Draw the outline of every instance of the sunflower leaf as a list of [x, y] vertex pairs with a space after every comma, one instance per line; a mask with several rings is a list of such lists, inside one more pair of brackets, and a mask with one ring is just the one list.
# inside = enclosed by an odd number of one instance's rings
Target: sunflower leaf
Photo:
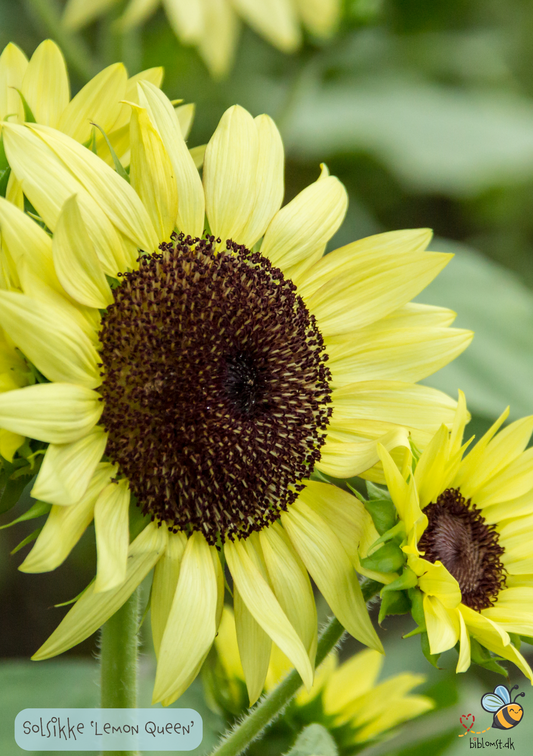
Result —
[[314, 723], [302, 730], [292, 748], [285, 756], [338, 756], [338, 750], [335, 742], [332, 736], [324, 726]]
[[[7, 512], [15, 506], [21, 498], [25, 490], [35, 477], [34, 473], [29, 466], [22, 468], [3, 459], [3, 467], [0, 473], [0, 514]], [[14, 462], [19, 462], [19, 459]], [[23, 464], [26, 461], [22, 460]]]

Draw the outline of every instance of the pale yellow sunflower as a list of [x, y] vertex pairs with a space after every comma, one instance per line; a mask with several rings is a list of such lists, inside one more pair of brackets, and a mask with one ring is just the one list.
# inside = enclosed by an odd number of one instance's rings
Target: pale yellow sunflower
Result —
[[[314, 36], [325, 39], [333, 35], [339, 23], [341, 7], [341, 0], [130, 0], [120, 22], [123, 28], [130, 28], [142, 24], [162, 4], [169, 22], [175, 34], [182, 43], [195, 46], [213, 75], [221, 76], [227, 73], [231, 67], [236, 49], [241, 18], [270, 43], [284, 52], [291, 53], [298, 49], [302, 40], [302, 26]], [[116, 5], [117, 0], [67, 0], [63, 20], [68, 28], [79, 29]]]
[[[464, 396], [461, 392], [453, 429], [442, 426], [420, 457], [414, 471], [407, 468], [402, 476], [387, 450], [380, 448], [387, 484], [405, 533], [403, 549], [407, 556], [407, 568], [396, 585], [420, 589], [423, 597], [423, 618], [432, 654], [439, 654], [459, 644], [458, 672], [465, 672], [471, 664], [471, 639], [498, 656], [513, 662], [533, 682], [531, 668], [518, 649], [520, 636], [533, 637], [533, 558], [531, 552], [533, 520], [533, 449], [527, 447], [533, 428], [533, 416], [516, 421], [497, 433], [508, 415], [508, 408], [466, 456], [465, 451], [473, 439], [463, 444], [464, 430], [468, 415]], [[394, 589], [394, 582], [387, 589]]]
[[[0, 292], [0, 325], [44, 378], [41, 383], [0, 396], [0, 427], [49, 444], [32, 495], [54, 506], [22, 569], [30, 573], [52, 570], [63, 561], [94, 517], [97, 545], [97, 577], [34, 658], [51, 658], [87, 637], [121, 606], [155, 565], [150, 613], [158, 662], [153, 701], [172, 702], [193, 680], [216, 636], [224, 599], [223, 563], [231, 572], [240, 653], [252, 702], [262, 692], [273, 640], [311, 687], [318, 631], [310, 574], [343, 626], [362, 642], [381, 651], [381, 645], [369, 619], [355, 570], [358, 542], [378, 537], [368, 514], [356, 499], [332, 485], [308, 480], [314, 470], [352, 476], [377, 463], [376, 437], [389, 448], [408, 445], [406, 424], [420, 444], [443, 422], [452, 422], [455, 403], [444, 394], [413, 382], [446, 364], [468, 345], [472, 333], [449, 328], [453, 312], [408, 302], [444, 267], [450, 256], [426, 251], [429, 231], [404, 231], [367, 238], [319, 258], [344, 217], [347, 201], [344, 186], [323, 167], [320, 178], [283, 207], [284, 146], [271, 118], [255, 118], [237, 105], [226, 112], [207, 147], [202, 181], [185, 143], [173, 105], [155, 85], [141, 81], [131, 119], [131, 164], [128, 182], [81, 144], [48, 126], [3, 124], [8, 162], [53, 238], [15, 207], [12, 258], [26, 270], [29, 224], [33, 224], [31, 258], [57, 279], [78, 307], [59, 305], [37, 283], [19, 292]], [[130, 538], [128, 519], [136, 510], [141, 521]]]
[[[410, 692], [426, 680], [423, 675], [404, 672], [377, 683], [385, 657], [372, 648], [355, 654], [344, 662], [340, 663], [336, 652], [331, 653], [318, 669], [313, 687], [310, 691], [301, 690], [290, 705], [285, 718], [274, 725], [274, 737], [294, 737], [294, 731], [313, 722], [320, 723], [329, 730], [335, 739], [339, 755], [352, 754], [355, 746], [383, 736], [401, 723], [411, 720], [434, 708], [434, 700]], [[230, 609], [225, 607], [215, 642], [216, 656], [207, 666], [203, 675], [207, 702], [215, 711], [226, 716], [231, 724], [245, 712], [247, 701], [243, 694], [245, 676], [240, 662], [234, 617]], [[265, 684], [265, 692], [272, 691], [290, 670], [292, 666], [286, 656], [274, 645]]]

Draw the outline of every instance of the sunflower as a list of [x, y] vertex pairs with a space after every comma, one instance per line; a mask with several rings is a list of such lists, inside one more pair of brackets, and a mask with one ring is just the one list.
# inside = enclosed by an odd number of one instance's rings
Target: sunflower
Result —
[[[195, 45], [211, 73], [216, 76], [224, 76], [231, 67], [237, 44], [240, 17], [271, 44], [286, 53], [292, 53], [301, 46], [302, 36], [301, 25], [314, 36], [324, 39], [331, 37], [338, 26], [341, 8], [340, 0], [161, 0], [130, 0], [119, 23], [125, 29], [140, 25], [162, 4], [172, 29], [182, 43]], [[107, 11], [115, 4], [117, 0], [67, 0], [63, 18], [64, 24], [71, 29], [78, 29]]]
[[93, 518], [97, 543], [97, 576], [34, 658], [54, 657], [90, 635], [125, 602], [154, 565], [150, 615], [158, 663], [153, 701], [172, 702], [192, 682], [214, 640], [224, 603], [224, 563], [231, 573], [240, 651], [252, 702], [262, 690], [273, 640], [292, 662], [308, 687], [312, 684], [317, 631], [311, 576], [343, 625], [358, 641], [382, 650], [369, 618], [354, 568], [358, 544], [370, 518], [356, 498], [330, 484], [309, 480], [313, 470], [354, 475], [378, 462], [375, 438], [391, 448], [407, 442], [406, 422], [422, 445], [430, 430], [452, 420], [455, 403], [440, 392], [412, 383], [455, 357], [469, 343], [471, 333], [448, 328], [454, 316], [446, 310], [407, 303], [447, 264], [449, 256], [423, 251], [431, 235], [426, 230], [381, 234], [320, 257], [342, 221], [347, 201], [344, 186], [323, 167], [320, 178], [283, 207], [283, 145], [272, 119], [234, 107], [227, 110], [207, 147], [202, 181], [187, 149], [171, 102], [153, 85], [141, 81], [132, 114], [130, 183], [75, 140], [47, 126], [3, 124], [8, 161], [53, 240], [35, 222], [34, 244], [27, 247], [28, 217], [19, 212], [17, 259], [23, 267], [28, 248], [46, 272], [52, 270], [79, 309], [61, 306], [38, 292], [0, 292], [0, 325], [42, 376], [41, 383], [0, 396], [0, 426], [49, 444], [32, 495], [54, 506], [22, 570], [29, 572], [52, 570], [63, 561]]
[[424, 624], [427, 632], [431, 654], [439, 654], [459, 644], [458, 672], [466, 672], [475, 654], [480, 659], [479, 646], [513, 663], [533, 682], [532, 670], [519, 651], [520, 636], [533, 637], [533, 559], [531, 555], [531, 538], [533, 523], [533, 449], [526, 449], [533, 427], [533, 416], [518, 420], [498, 432], [508, 415], [508, 408], [466, 456], [464, 453], [471, 442], [462, 443], [467, 416], [465, 396], [461, 392], [452, 431], [442, 426], [420, 457], [415, 469], [402, 476], [387, 450], [381, 446], [380, 451], [388, 487], [405, 532], [404, 551], [407, 555], [407, 570], [401, 580], [421, 592]]
[[[434, 701], [426, 696], [414, 695], [410, 692], [425, 681], [424, 676], [407, 672], [389, 678], [381, 683], [377, 683], [384, 660], [384, 656], [371, 648], [358, 653], [340, 664], [336, 651], [331, 653], [317, 670], [315, 682], [310, 691], [301, 690], [289, 707], [283, 719], [277, 721], [269, 731], [269, 740], [278, 742], [283, 751], [294, 737], [294, 732], [315, 722], [324, 725], [335, 738], [340, 756], [350, 756], [364, 743], [379, 738], [401, 723], [413, 719], [435, 707]], [[210, 658], [202, 673], [207, 701], [213, 710], [225, 717], [231, 726], [246, 711], [246, 704], [244, 675], [240, 661], [233, 612], [225, 607], [215, 643], [216, 654]], [[290, 663], [277, 646], [273, 646], [271, 659], [265, 683], [265, 693], [277, 685], [290, 669]], [[252, 746], [250, 754], [261, 753]]]
[[[137, 84], [141, 81], [148, 81], [157, 87], [162, 86], [163, 68], [157, 67], [145, 70], [129, 78], [124, 63], [111, 64], [94, 77], [71, 99], [69, 79], [66, 64], [60, 48], [51, 40], [45, 40], [37, 48], [29, 61], [19, 47], [10, 42], [0, 55], [0, 122], [8, 119], [12, 123], [31, 121], [50, 126], [61, 131], [79, 142], [87, 144], [94, 138], [94, 149], [103, 159], [112, 164], [112, 158], [103, 133], [95, 130], [94, 123], [104, 131], [115, 152], [123, 162], [129, 162], [129, 125], [131, 108], [121, 101], [137, 102]], [[194, 105], [186, 104], [176, 108], [183, 134], [186, 139], [194, 116]], [[12, 172], [8, 183], [6, 197], [22, 209], [24, 208], [22, 191]]]

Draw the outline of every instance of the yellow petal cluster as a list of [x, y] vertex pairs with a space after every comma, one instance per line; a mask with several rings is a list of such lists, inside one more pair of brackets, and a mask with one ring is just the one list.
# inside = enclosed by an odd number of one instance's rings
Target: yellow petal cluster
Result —
[[[326, 723], [334, 728], [343, 728], [343, 743], [345, 747], [371, 740], [385, 733], [403, 722], [416, 718], [434, 707], [434, 702], [426, 696], [412, 694], [411, 690], [424, 682], [424, 676], [406, 672], [389, 678], [383, 682], [377, 683], [383, 664], [384, 656], [371, 649], [366, 649], [340, 664], [336, 652], [329, 655], [317, 670], [315, 681], [310, 691], [301, 690], [291, 705], [291, 722], [298, 721], [299, 712], [311, 703], [313, 707], [313, 721], [319, 722], [322, 714]], [[235, 699], [228, 703], [240, 704], [238, 683], [244, 681], [244, 673], [240, 662], [235, 619], [230, 609], [225, 607], [215, 643], [218, 661], [222, 669], [222, 682]], [[265, 683], [265, 691], [269, 691], [276, 686], [291, 669], [290, 662], [280, 649], [274, 644]]]
[[[240, 30], [239, 18], [243, 20], [271, 44], [286, 53], [291, 53], [298, 49], [302, 40], [302, 26], [313, 35], [322, 38], [327, 38], [333, 35], [338, 25], [341, 8], [340, 0], [160, 0], [130, 0], [119, 22], [123, 30], [142, 25], [161, 4], [172, 29], [182, 44], [195, 46], [213, 76], [219, 77], [227, 74], [233, 62]], [[68, 0], [64, 10], [63, 22], [69, 29], [79, 29], [107, 11], [115, 4], [116, 0]]]

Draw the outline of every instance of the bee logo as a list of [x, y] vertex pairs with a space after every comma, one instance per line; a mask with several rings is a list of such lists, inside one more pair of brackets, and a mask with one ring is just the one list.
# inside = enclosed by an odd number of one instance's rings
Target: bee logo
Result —
[[492, 726], [497, 729], [506, 730], [513, 728], [519, 724], [523, 717], [524, 711], [521, 705], [515, 702], [517, 698], [525, 696], [525, 693], [518, 693], [512, 702], [511, 695], [512, 691], [518, 688], [518, 685], [513, 686], [510, 691], [505, 685], [498, 685], [493, 692], [483, 695], [481, 702], [482, 708], [488, 712], [494, 712], [493, 722]]

